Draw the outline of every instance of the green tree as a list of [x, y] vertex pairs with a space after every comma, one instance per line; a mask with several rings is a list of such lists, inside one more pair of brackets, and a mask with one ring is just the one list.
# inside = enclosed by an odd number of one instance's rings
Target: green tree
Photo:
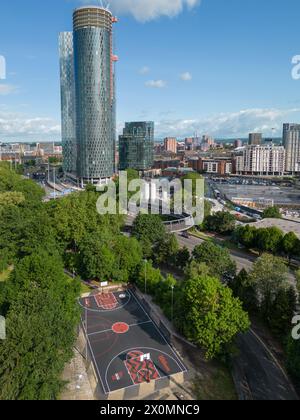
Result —
[[179, 288], [177, 282], [173, 276], [169, 275], [165, 278], [163, 278], [161, 282], [157, 285], [157, 287], [154, 292], [154, 299], [157, 304], [161, 307], [165, 315], [171, 320], [172, 316], [172, 287], [173, 289], [173, 314], [175, 314], [174, 308], [177, 298], [179, 292]]
[[113, 242], [113, 248], [112, 248], [117, 264], [113, 279], [116, 281], [127, 282], [133, 278], [140, 263], [142, 259], [142, 248], [138, 241], [134, 238], [128, 238], [122, 235], [117, 235]]
[[254, 248], [256, 244], [256, 233], [257, 229], [253, 226], [248, 225], [244, 226], [240, 226], [236, 228], [234, 235], [236, 242], [237, 242], [249, 249]]
[[153, 254], [153, 247], [158, 246], [164, 239], [166, 235], [165, 227], [159, 215], [155, 215], [139, 214], [136, 218], [133, 224], [132, 232], [133, 236], [137, 238], [141, 242], [145, 256], [150, 258]]
[[295, 274], [296, 280], [296, 284], [297, 290], [300, 296], [300, 269], [298, 270], [297, 270]]
[[189, 263], [191, 256], [189, 251], [187, 247], [184, 247], [177, 252], [176, 258], [176, 262], [177, 266], [181, 269], [184, 269]]
[[295, 291], [293, 287], [283, 288], [279, 289], [271, 306], [269, 315], [267, 320], [271, 329], [274, 334], [280, 338], [285, 338], [289, 332], [291, 327], [291, 320], [295, 312], [297, 299]]
[[59, 164], [59, 162], [60, 164], [62, 160], [61, 158], [53, 157], [49, 157], [48, 160], [49, 163], [55, 165]]
[[283, 237], [283, 233], [279, 228], [275, 227], [269, 227], [271, 228], [266, 228], [258, 229], [256, 232], [255, 239], [256, 243], [256, 247], [261, 253], [266, 252], [268, 252], [277, 253], [280, 249]]
[[257, 311], [258, 305], [255, 287], [254, 286], [249, 279], [249, 275], [245, 269], [242, 269], [239, 274], [238, 274], [230, 281], [229, 285], [233, 292], [233, 295], [241, 300], [245, 309], [252, 312]]
[[[205, 188], [204, 183], [205, 185], [203, 176], [198, 173], [194, 172], [192, 172], [185, 175], [185, 176], [181, 178], [183, 189], [184, 187], [184, 198], [187, 203], [190, 200], [193, 204], [194, 207], [196, 204], [196, 200], [204, 198], [204, 192]], [[190, 186], [190, 183], [184, 181], [192, 181]], [[199, 182], [197, 181], [202, 180], [203, 182]], [[205, 207], [205, 201], [203, 204], [204, 204]], [[200, 198], [199, 196], [200, 193]]]
[[274, 206], [267, 208], [263, 213], [263, 218], [274, 218], [281, 219], [282, 217], [280, 210], [278, 206]]
[[143, 261], [140, 265], [138, 269], [137, 274], [134, 281], [139, 289], [144, 293], [146, 289], [146, 292], [151, 295], [155, 295], [159, 285], [164, 279], [159, 269], [154, 268], [151, 261]]
[[213, 207], [211, 202], [209, 200], [205, 200], [204, 203], [204, 218], [206, 218], [211, 215], [212, 207]]
[[50, 220], [42, 204], [34, 209], [27, 207], [20, 206], [0, 206], [0, 259], [6, 257], [8, 264], [13, 264], [19, 259], [25, 256], [33, 253], [42, 246], [50, 253], [56, 252], [57, 246], [54, 237], [54, 232], [52, 228]]
[[299, 387], [300, 385], [300, 340], [295, 340], [290, 337], [287, 343], [286, 349], [287, 359], [287, 365], [289, 373], [292, 375], [296, 382]]
[[256, 295], [258, 300], [261, 313], [264, 318], [268, 319], [270, 314], [271, 308], [278, 292], [281, 289], [288, 286], [288, 269], [283, 259], [269, 254], [264, 254], [254, 263], [253, 268], [249, 276], [250, 285], [252, 284], [256, 291]]
[[295, 233], [293, 232], [289, 232], [283, 237], [281, 245], [282, 250], [289, 260], [295, 255], [297, 254], [299, 247], [299, 240]]
[[210, 269], [206, 263], [202, 262], [200, 263], [194, 260], [191, 260], [190, 264], [185, 268], [185, 278], [186, 280], [207, 276], [207, 278], [210, 274]]
[[88, 279], [97, 279], [100, 281], [111, 281], [128, 282], [133, 276], [142, 258], [142, 253], [141, 246], [135, 238], [127, 238], [122, 235], [111, 236], [109, 229], [100, 236], [96, 233], [87, 235], [79, 244], [79, 265], [77, 269], [82, 276]]
[[0, 310], [2, 315], [6, 316], [7, 339], [0, 342], [0, 400], [41, 400], [56, 399], [63, 385], [60, 378], [63, 368], [72, 356], [72, 347], [75, 341], [76, 327], [79, 322], [80, 313], [77, 301], [80, 289], [79, 284], [75, 281], [70, 282], [64, 274], [62, 263], [58, 256], [49, 256], [44, 250], [39, 250], [34, 254], [25, 258], [17, 264], [9, 280], [4, 285]]
[[235, 217], [230, 213], [228, 212], [218, 212], [213, 215], [207, 217], [204, 222], [204, 228], [209, 231], [224, 234], [232, 233], [234, 231], [236, 223]]
[[0, 193], [0, 206], [17, 205], [19, 205], [25, 201], [25, 197], [23, 193], [12, 191], [10, 192], [6, 192]]
[[236, 271], [236, 266], [235, 262], [231, 259], [229, 251], [226, 249], [216, 245], [211, 242], [205, 242], [195, 247], [193, 252], [193, 256], [196, 261], [200, 263], [206, 263], [210, 270], [210, 274], [219, 278], [230, 278], [235, 275]]
[[155, 259], [157, 263], [164, 263], [169, 265], [173, 265], [176, 264], [176, 257], [179, 250], [179, 246], [177, 238], [174, 234], [168, 234], [163, 238], [161, 242], [159, 242], [155, 248], [154, 252], [155, 256]]
[[48, 214], [50, 215], [55, 235], [57, 241], [64, 250], [72, 250], [76, 252], [80, 243], [87, 234], [97, 234], [101, 238], [105, 232], [109, 231], [111, 236], [113, 236], [120, 233], [120, 229], [125, 221], [122, 215], [99, 215], [95, 206], [100, 195], [92, 190], [84, 192], [72, 194], [62, 199], [51, 202], [47, 205]]
[[188, 339], [205, 349], [207, 358], [212, 358], [218, 355], [223, 351], [225, 346], [232, 342], [238, 333], [247, 331], [250, 325], [248, 315], [244, 312], [240, 301], [232, 296], [232, 291], [227, 287], [221, 284], [217, 278], [203, 276], [186, 281], [184, 285], [182, 293], [181, 306], [181, 317], [178, 321], [182, 327], [184, 333]]
[[81, 270], [79, 271], [82, 276], [87, 279], [95, 279], [99, 281], [112, 281], [117, 265], [116, 257], [112, 250], [104, 243], [98, 238], [94, 236], [88, 236], [79, 244], [80, 260], [80, 264]]

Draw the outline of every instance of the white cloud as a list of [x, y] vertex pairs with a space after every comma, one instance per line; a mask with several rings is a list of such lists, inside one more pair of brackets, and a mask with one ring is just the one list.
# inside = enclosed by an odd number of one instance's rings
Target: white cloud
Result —
[[0, 109], [0, 141], [4, 141], [8, 139], [31, 140], [55, 139], [60, 139], [60, 131], [61, 129], [59, 123], [50, 118], [44, 117], [29, 117], [21, 113], [3, 112]]
[[149, 73], [150, 72], [150, 68], [147, 66], [145, 66], [141, 68], [139, 72], [141, 75], [145, 75]]
[[300, 108], [294, 108], [285, 110], [279, 109], [247, 109], [232, 113], [222, 113], [204, 118], [192, 119], [162, 120], [156, 123], [156, 133], [157, 137], [173, 136], [184, 137], [191, 135], [196, 132], [201, 133], [208, 133], [216, 137], [222, 138], [247, 137], [248, 133], [253, 131], [262, 132], [267, 136], [272, 136], [272, 128], [275, 128], [276, 136], [281, 136], [282, 132], [282, 123], [290, 121], [300, 121]]
[[167, 82], [162, 80], [150, 80], [148, 81], [144, 84], [148, 87], [160, 89], [165, 88], [167, 86]]
[[[201, 0], [109, 0], [110, 6], [114, 13], [119, 14], [129, 14], [133, 16], [137, 20], [143, 22], [151, 20], [156, 19], [162, 16], [173, 17], [181, 13], [185, 9], [191, 10], [201, 3]], [[81, 0], [81, 2], [86, 4], [91, 2], [91, 0]], [[99, 5], [99, 1], [92, 1]]]
[[18, 88], [16, 86], [7, 84], [0, 84], [0, 95], [8, 95], [12, 93], [16, 93]]
[[192, 76], [190, 72], [185, 72], [181, 74], [180, 77], [182, 81], [190, 81], [192, 80]]

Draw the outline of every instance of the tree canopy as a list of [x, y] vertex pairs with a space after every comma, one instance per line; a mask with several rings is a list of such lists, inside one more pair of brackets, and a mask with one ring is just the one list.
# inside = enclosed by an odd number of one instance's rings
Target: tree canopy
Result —
[[210, 274], [219, 278], [223, 278], [225, 279], [230, 278], [235, 275], [236, 271], [236, 263], [232, 260], [228, 249], [223, 248], [210, 242], [205, 242], [195, 247], [193, 252], [193, 256], [196, 262], [203, 263], [207, 264], [210, 270]]
[[228, 234], [233, 232], [235, 228], [236, 222], [235, 218], [231, 213], [227, 212], [218, 212], [213, 215], [207, 216], [204, 221], [203, 225], [204, 229], [205, 229], [212, 232], [216, 232], [222, 234]]
[[7, 332], [7, 339], [0, 342], [0, 399], [16, 400], [41, 399], [56, 399], [63, 385], [60, 379], [60, 374], [65, 364], [72, 357], [72, 346], [75, 340], [76, 326], [79, 321], [79, 308], [76, 302], [79, 292], [79, 284], [75, 282], [70, 283], [65, 276], [59, 255], [50, 257], [46, 251], [41, 251], [26, 257], [16, 265], [9, 281], [5, 282], [2, 292], [1, 313], [6, 318]]
[[263, 218], [276, 218], [281, 219], [282, 217], [280, 210], [278, 206], [273, 206], [264, 210], [263, 214]]
[[205, 349], [207, 358], [212, 358], [224, 351], [224, 347], [233, 341], [237, 333], [247, 331], [250, 325], [248, 316], [242, 308], [241, 302], [232, 296], [231, 290], [227, 287], [221, 284], [219, 280], [213, 277], [203, 276], [199, 276], [188, 280], [184, 285], [181, 302], [181, 312], [182, 316], [180, 324], [183, 325], [183, 332], [190, 340]]

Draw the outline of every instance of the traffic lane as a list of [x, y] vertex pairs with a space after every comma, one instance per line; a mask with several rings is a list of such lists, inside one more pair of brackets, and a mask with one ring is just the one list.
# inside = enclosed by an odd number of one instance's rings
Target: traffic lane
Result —
[[[238, 272], [244, 269], [248, 272], [252, 270], [254, 262], [258, 259], [255, 255], [248, 254], [242, 251], [236, 250], [232, 250], [228, 249], [232, 259], [236, 262]], [[177, 235], [178, 242], [181, 247], [187, 247], [191, 254], [196, 246], [201, 244], [206, 241], [199, 238], [192, 236], [185, 238], [178, 234]], [[288, 275], [288, 279], [291, 286], [295, 286], [295, 277], [291, 269]]]
[[[252, 268], [254, 260], [255, 262], [255, 257], [250, 256], [246, 256], [236, 255], [239, 254], [235, 251], [233, 251], [229, 250], [230, 254], [232, 258], [236, 263], [238, 272], [239, 271], [243, 270], [241, 269], [245, 269], [249, 272]], [[178, 234], [177, 235], [178, 242], [181, 247], [187, 247], [191, 253], [192, 253], [195, 247], [205, 242], [204, 240], [192, 236], [189, 238], [185, 238]]]
[[246, 382], [253, 400], [299, 400], [288, 378], [280, 366], [271, 355], [271, 354], [254, 334], [250, 331], [237, 337], [237, 344], [240, 352], [239, 355], [233, 358], [233, 362], [236, 367], [236, 371], [239, 372], [241, 384]]

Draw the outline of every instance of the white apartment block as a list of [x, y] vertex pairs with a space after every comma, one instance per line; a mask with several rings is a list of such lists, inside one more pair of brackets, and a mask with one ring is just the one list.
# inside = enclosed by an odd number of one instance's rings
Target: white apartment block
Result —
[[235, 159], [236, 173], [240, 175], [283, 175], [285, 171], [285, 150], [283, 146], [267, 145], [250, 145], [244, 147], [236, 157]]

